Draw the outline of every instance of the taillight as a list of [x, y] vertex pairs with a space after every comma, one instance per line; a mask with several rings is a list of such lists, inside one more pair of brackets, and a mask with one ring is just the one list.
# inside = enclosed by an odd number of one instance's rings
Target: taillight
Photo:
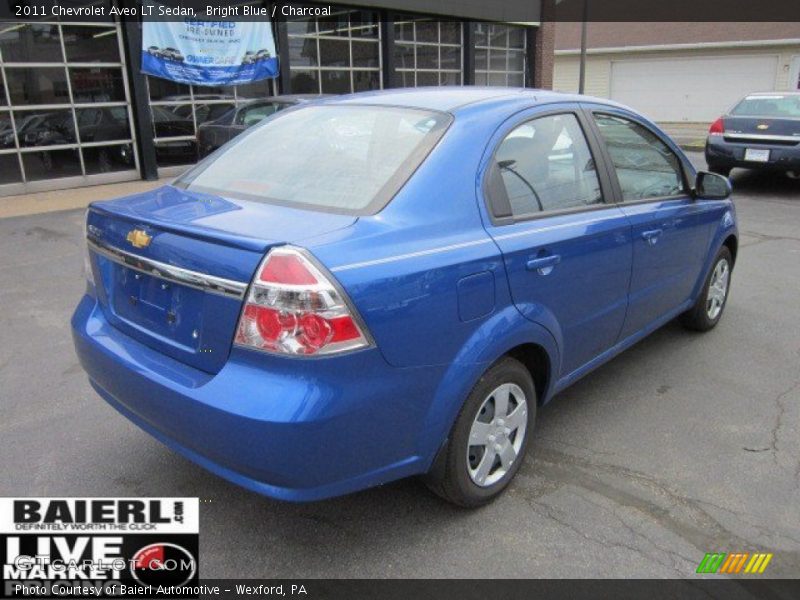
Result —
[[332, 276], [301, 250], [290, 246], [282, 246], [270, 251], [256, 272], [242, 311], [235, 339], [235, 344], [278, 354], [301, 356], [327, 355], [367, 347], [370, 343], [367, 333], [339, 287], [334, 282]]
[[724, 134], [724, 123], [722, 118], [718, 118], [717, 120], [712, 123], [709, 130], [709, 134]]

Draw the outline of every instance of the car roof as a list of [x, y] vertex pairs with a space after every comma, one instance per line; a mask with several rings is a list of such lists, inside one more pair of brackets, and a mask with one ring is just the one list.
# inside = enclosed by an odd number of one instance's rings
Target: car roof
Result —
[[326, 103], [386, 105], [456, 113], [467, 107], [471, 108], [483, 104], [517, 104], [521, 102], [527, 104], [586, 101], [621, 107], [622, 105], [603, 99], [538, 89], [470, 86], [443, 86], [441, 87], [401, 88], [344, 95], [329, 99]]

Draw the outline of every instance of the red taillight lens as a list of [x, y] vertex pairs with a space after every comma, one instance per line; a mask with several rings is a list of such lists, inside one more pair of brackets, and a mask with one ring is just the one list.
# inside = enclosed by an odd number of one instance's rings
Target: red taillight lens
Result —
[[259, 281], [291, 285], [312, 285], [318, 283], [313, 274], [309, 271], [298, 257], [293, 255], [274, 255], [264, 266], [259, 274]]
[[290, 247], [282, 247], [271, 250], [256, 273], [243, 309], [235, 339], [236, 344], [275, 353], [302, 356], [329, 354], [366, 347], [370, 344], [366, 335], [339, 289], [333, 283], [332, 277], [300, 250]]
[[717, 120], [712, 123], [709, 130], [709, 134], [724, 134], [724, 123], [722, 118], [718, 118]]

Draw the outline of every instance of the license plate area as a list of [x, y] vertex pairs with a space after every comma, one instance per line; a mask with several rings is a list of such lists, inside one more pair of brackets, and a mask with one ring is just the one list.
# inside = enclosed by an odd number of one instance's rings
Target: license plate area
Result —
[[757, 162], [768, 162], [770, 159], [770, 149], [762, 149], [746, 148], [744, 157], [746, 161]]
[[140, 330], [179, 345], [189, 351], [196, 351], [199, 346], [204, 295], [202, 291], [175, 284], [114, 263], [110, 298], [112, 309], [115, 315]]

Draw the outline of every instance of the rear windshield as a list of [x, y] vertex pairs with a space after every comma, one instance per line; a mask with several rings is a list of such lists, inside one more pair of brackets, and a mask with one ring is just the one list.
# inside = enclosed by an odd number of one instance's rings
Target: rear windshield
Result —
[[777, 94], [775, 95], [752, 96], [744, 99], [731, 111], [731, 115], [742, 116], [772, 117], [779, 118], [800, 118], [800, 95], [783, 95]]
[[348, 105], [312, 106], [279, 113], [241, 136], [238, 142], [196, 166], [177, 181], [176, 185], [191, 191], [347, 214], [371, 214], [383, 208], [412, 174], [444, 133], [452, 118], [448, 114], [406, 108]]

